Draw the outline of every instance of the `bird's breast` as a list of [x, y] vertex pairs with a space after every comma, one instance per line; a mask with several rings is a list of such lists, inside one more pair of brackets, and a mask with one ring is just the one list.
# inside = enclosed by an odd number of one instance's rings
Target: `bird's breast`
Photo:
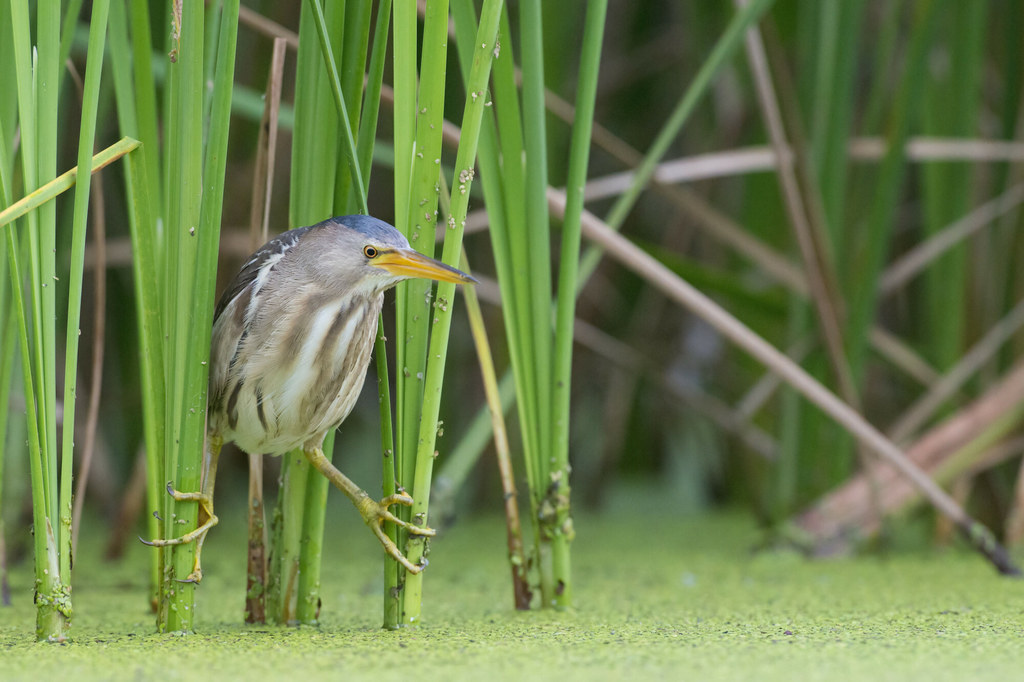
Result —
[[[212, 414], [215, 403], [211, 400], [211, 425], [219, 428], [225, 441], [232, 440], [249, 453], [279, 454], [319, 439], [345, 419], [354, 405], [364, 382], [382, 299], [346, 296], [330, 299], [312, 295], [294, 301], [273, 318], [251, 320], [245, 332], [241, 334], [227, 367], [218, 414]], [[214, 365], [211, 369], [211, 382], [218, 369]], [[211, 384], [211, 399], [216, 391]]]

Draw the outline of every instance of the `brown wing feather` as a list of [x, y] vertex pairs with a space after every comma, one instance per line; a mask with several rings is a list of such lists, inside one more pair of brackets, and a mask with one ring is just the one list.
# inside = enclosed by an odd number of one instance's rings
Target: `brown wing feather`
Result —
[[261, 269], [268, 259], [289, 249], [299, 240], [304, 233], [317, 226], [314, 225], [295, 229], [285, 232], [268, 242], [254, 253], [243, 266], [224, 292], [219, 300], [215, 309], [214, 324], [218, 320], [223, 311], [231, 301], [255, 281]]

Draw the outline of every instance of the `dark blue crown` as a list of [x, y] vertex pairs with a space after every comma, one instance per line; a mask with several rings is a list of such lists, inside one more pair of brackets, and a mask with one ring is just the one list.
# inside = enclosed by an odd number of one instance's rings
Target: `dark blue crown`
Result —
[[397, 231], [395, 227], [383, 221], [368, 215], [355, 214], [335, 217], [329, 221], [345, 225], [371, 239], [388, 243], [394, 240]]

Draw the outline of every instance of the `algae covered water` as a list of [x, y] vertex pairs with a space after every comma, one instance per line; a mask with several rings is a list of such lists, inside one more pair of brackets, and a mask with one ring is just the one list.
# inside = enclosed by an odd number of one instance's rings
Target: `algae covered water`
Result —
[[582, 517], [573, 554], [578, 606], [571, 612], [514, 612], [499, 517], [457, 524], [434, 542], [424, 597], [424, 624], [397, 632], [381, 630], [380, 555], [372, 537], [339, 510], [340, 525], [329, 525], [323, 577], [321, 623], [315, 627], [243, 626], [244, 538], [240, 519], [230, 519], [208, 543], [207, 574], [197, 596], [195, 635], [156, 635], [146, 599], [146, 548], [133, 546], [126, 562], [107, 566], [85, 549], [75, 572], [73, 641], [61, 646], [34, 643], [27, 565], [12, 572], [15, 606], [0, 610], [0, 679], [159, 680], [366, 679], [382, 680], [541, 679], [801, 680], [1014, 679], [1024, 670], [1024, 581], [1002, 578], [974, 554], [953, 550], [813, 562], [792, 553], [753, 552], [760, 535], [747, 515], [724, 515], [653, 522], [641, 517]]

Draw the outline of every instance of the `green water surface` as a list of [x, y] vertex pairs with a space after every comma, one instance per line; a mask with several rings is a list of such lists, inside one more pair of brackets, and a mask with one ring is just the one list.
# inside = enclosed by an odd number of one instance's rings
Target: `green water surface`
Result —
[[133, 544], [126, 562], [106, 566], [97, 557], [105, 529], [89, 528], [75, 576], [73, 641], [59, 645], [34, 643], [29, 566], [17, 566], [12, 575], [15, 605], [0, 610], [0, 680], [319, 680], [710, 680], [1024, 680], [1024, 581], [1001, 578], [978, 557], [963, 550], [943, 550], [812, 563], [792, 553], [753, 553], [759, 535], [749, 517], [737, 514], [692, 518], [651, 519], [637, 514], [578, 518], [574, 558], [576, 609], [571, 612], [514, 612], [508, 578], [501, 518], [462, 522], [434, 540], [425, 585], [424, 623], [395, 632], [381, 630], [381, 551], [348, 507], [331, 505], [321, 619], [318, 627], [243, 626], [245, 540], [242, 519], [229, 519], [209, 537], [196, 609], [195, 635], [156, 635], [146, 596], [146, 547]]

